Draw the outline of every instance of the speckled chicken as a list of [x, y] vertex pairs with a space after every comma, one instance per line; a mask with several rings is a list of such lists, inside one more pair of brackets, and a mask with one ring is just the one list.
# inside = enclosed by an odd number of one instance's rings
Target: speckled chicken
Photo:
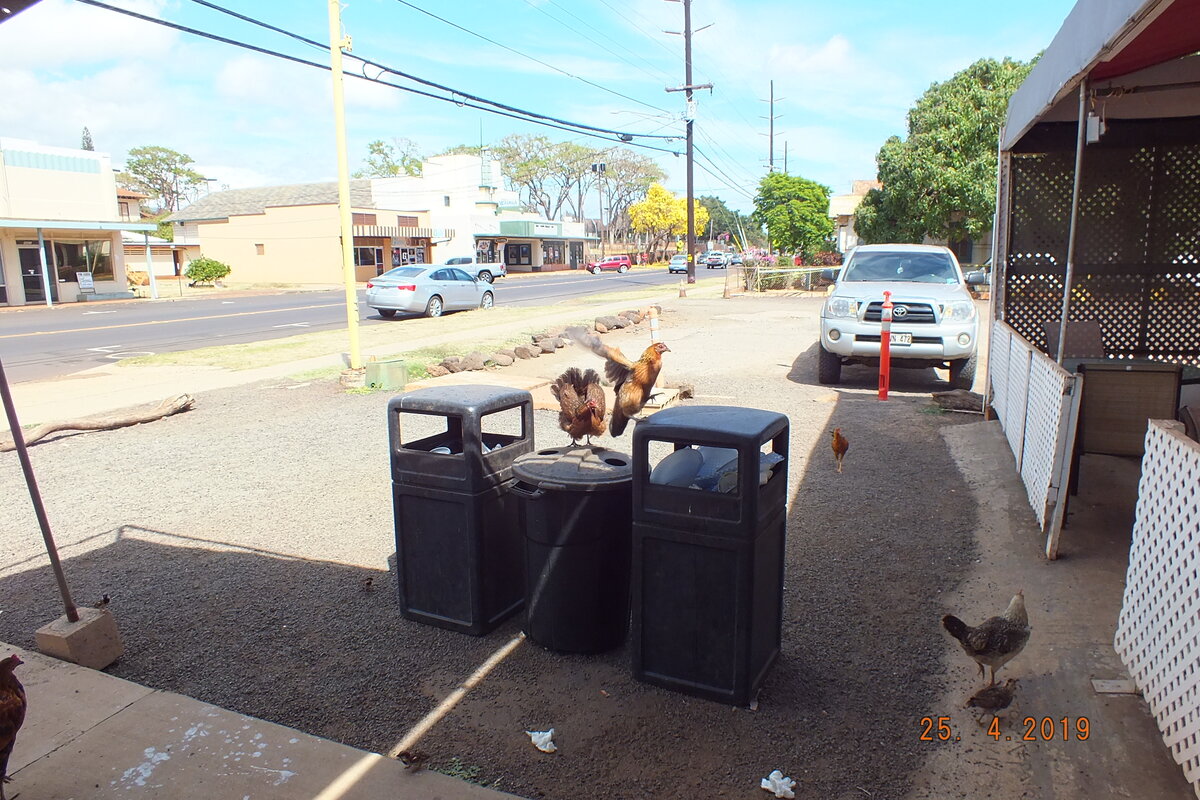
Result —
[[618, 348], [606, 345], [596, 335], [588, 333], [582, 329], [570, 329], [566, 332], [571, 338], [605, 360], [605, 375], [613, 384], [616, 400], [612, 409], [610, 429], [612, 437], [620, 436], [624, 431], [630, 418], [635, 418], [641, 411], [654, 392], [654, 388], [662, 367], [662, 354], [671, 350], [662, 341], [652, 344], [644, 350], [640, 358], [635, 361], [628, 359]]
[[14, 654], [0, 661], [0, 800], [5, 800], [4, 783], [10, 781], [7, 772], [8, 762], [14, 746], [17, 734], [24, 721], [27, 705], [26, 695], [23, 687], [14, 674], [14, 668], [24, 663]]
[[977, 662], [981, 676], [985, 666], [992, 670], [988, 686], [995, 685], [995, 671], [1020, 653], [1028, 642], [1031, 630], [1024, 602], [1023, 591], [1018, 591], [1011, 601], [1004, 615], [988, 618], [978, 626], [972, 627], [953, 615], [944, 615], [942, 622], [947, 631], [958, 640], [963, 650]]

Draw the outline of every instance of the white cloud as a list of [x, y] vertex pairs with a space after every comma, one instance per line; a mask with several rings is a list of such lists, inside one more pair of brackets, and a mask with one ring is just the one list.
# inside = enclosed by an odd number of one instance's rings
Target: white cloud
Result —
[[[0, 66], [55, 70], [66, 67], [122, 61], [134, 56], [151, 60], [169, 57], [179, 38], [176, 31], [110, 11], [67, 0], [44, 0], [5, 23], [0, 32], [4, 44], [0, 48]], [[165, 0], [114, 0], [110, 3], [150, 17], [160, 17]]]

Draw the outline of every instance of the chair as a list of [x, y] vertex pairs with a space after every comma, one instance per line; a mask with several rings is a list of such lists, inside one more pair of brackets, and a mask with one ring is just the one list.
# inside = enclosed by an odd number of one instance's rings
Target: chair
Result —
[[[1104, 358], [1107, 354], [1104, 347], [1101, 325], [1097, 320], [1084, 320], [1080, 321], [1067, 321], [1066, 344], [1064, 350], [1064, 358]], [[1043, 323], [1047, 345], [1047, 353], [1053, 357], [1057, 356], [1059, 338], [1060, 320], [1048, 320]]]

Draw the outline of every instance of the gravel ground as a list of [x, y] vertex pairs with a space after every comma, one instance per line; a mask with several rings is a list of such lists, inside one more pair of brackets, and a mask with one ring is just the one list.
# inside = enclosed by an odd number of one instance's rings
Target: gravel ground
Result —
[[[664, 379], [695, 384], [698, 403], [759, 407], [788, 414], [792, 428], [782, 654], [765, 682], [757, 711], [728, 707], [641, 684], [631, 679], [627, 647], [597, 656], [562, 656], [525, 641], [419, 742], [435, 766], [470, 770], [482, 782], [530, 798], [761, 798], [758, 780], [776, 768], [798, 780], [797, 796], [838, 800], [903, 797], [923, 759], [917, 725], [946, 682], [946, 644], [938, 631], [943, 593], [956, 587], [974, 560], [975, 504], [938, 430], [978, 418], [924, 413], [928, 391], [946, 388], [943, 374], [898, 372], [888, 404], [875, 401], [871, 371], [847, 367], [839, 389], [816, 385], [816, 300], [795, 298], [681, 301], [663, 315], [663, 337], [670, 345]], [[82, 605], [109, 594], [127, 649], [112, 674], [383, 753], [521, 629], [517, 618], [476, 639], [406, 621], [399, 615], [387, 559], [394, 552], [383, 393], [348, 395], [331, 382], [258, 384], [201, 396], [196, 410], [161, 422], [117, 431], [67, 435], [32, 447], [33, 460], [73, 589]], [[0, 570], [0, 639], [31, 648], [33, 629], [61, 613], [14, 453], [0, 455], [0, 485], [9, 499], [0, 510], [0, 528], [16, 546]], [[598, 365], [591, 355], [570, 350], [520, 366], [525, 372], [555, 374], [570, 364]], [[827, 438], [836, 424], [852, 442], [844, 474], [836, 474]], [[534, 751], [523, 731], [556, 728], [557, 755]], [[553, 412], [535, 413], [538, 444], [560, 442]], [[646, 344], [643, 331], [610, 337], [630, 353]], [[630, 435], [600, 443], [628, 451]]]

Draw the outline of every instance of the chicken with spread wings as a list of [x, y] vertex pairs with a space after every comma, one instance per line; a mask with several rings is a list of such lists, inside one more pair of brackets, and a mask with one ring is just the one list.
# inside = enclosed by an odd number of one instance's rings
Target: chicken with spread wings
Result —
[[580, 438], [587, 437], [589, 446], [591, 437], [603, 435], [606, 431], [605, 414], [606, 402], [599, 375], [592, 368], [585, 371], [573, 367], [566, 370], [551, 386], [551, 392], [560, 405], [559, 426], [571, 436], [572, 444], [576, 444]]
[[628, 359], [618, 348], [606, 345], [595, 335], [580, 329], [567, 331], [571, 338], [605, 360], [605, 375], [613, 383], [616, 399], [612, 412], [610, 427], [612, 436], [619, 436], [624, 432], [629, 420], [639, 414], [654, 392], [654, 387], [662, 367], [662, 354], [671, 350], [662, 342], [652, 344], [644, 350], [640, 358], [635, 361]]

